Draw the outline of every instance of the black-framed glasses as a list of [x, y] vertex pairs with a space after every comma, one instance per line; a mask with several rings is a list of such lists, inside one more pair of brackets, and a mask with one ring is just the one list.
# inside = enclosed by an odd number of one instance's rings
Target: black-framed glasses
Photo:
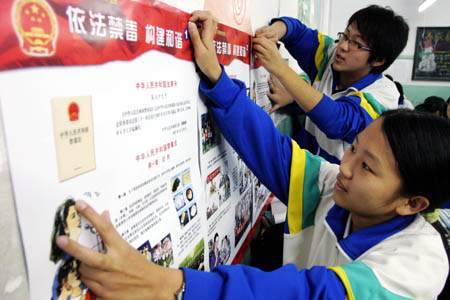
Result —
[[372, 49], [361, 45], [360, 43], [349, 38], [348, 35], [343, 32], [338, 32], [339, 42], [343, 42], [344, 41], [348, 42], [349, 49], [352, 50], [358, 50], [360, 49], [368, 51], [372, 51]]

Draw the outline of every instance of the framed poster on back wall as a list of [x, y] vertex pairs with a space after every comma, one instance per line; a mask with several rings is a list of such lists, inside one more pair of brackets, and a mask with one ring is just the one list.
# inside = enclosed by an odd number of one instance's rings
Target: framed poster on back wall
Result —
[[450, 81], [450, 27], [418, 27], [415, 46], [414, 60], [412, 76], [412, 80], [446, 81]]

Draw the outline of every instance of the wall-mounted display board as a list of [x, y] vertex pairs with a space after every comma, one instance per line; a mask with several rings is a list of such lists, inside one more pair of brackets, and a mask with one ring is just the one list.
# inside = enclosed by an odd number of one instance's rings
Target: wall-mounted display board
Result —
[[450, 27], [418, 27], [417, 31], [414, 58], [412, 77], [412, 80], [450, 81]]
[[[59, 251], [54, 242], [56, 236], [64, 234], [98, 251], [103, 251], [104, 247], [93, 227], [77, 214], [73, 200], [83, 199], [98, 211], [109, 210], [113, 224], [121, 236], [150, 260], [163, 266], [176, 268], [182, 266], [207, 270], [217, 265], [234, 263], [260, 214], [270, 198], [269, 192], [257, 180], [220, 134], [198, 91], [199, 78], [192, 57], [191, 45], [187, 33], [187, 24], [190, 14], [156, 0], [2, 0], [0, 7], [0, 102], [12, 184], [26, 261], [31, 299], [96, 299], [76, 277], [77, 261]], [[250, 34], [219, 23], [215, 40], [216, 52], [230, 77], [241, 79], [248, 85], [250, 81]]]

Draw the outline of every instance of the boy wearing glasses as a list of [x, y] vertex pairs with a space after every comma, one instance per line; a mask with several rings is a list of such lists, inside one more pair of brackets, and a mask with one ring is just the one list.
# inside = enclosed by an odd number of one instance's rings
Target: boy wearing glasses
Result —
[[[382, 72], [387, 69], [406, 46], [409, 28], [403, 18], [397, 15], [391, 9], [373, 5], [358, 11], [351, 16], [344, 32], [339, 32], [337, 41], [307, 27], [297, 19], [286, 17], [272, 20], [271, 25], [257, 30], [254, 41], [254, 51], [265, 67], [274, 77], [269, 82], [271, 92], [267, 95], [277, 103], [272, 111], [295, 101], [306, 114], [305, 125], [297, 138], [301, 147], [321, 156], [330, 162], [339, 163], [344, 153], [356, 136], [385, 110], [397, 108], [399, 95], [394, 83], [383, 76]], [[307, 82], [284, 63], [274, 44], [279, 41], [283, 42], [286, 48], [295, 59], [308, 77]]]

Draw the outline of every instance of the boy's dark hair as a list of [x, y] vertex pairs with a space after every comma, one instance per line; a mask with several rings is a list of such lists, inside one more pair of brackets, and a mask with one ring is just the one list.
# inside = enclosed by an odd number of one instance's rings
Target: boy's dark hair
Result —
[[444, 99], [440, 97], [435, 96], [431, 96], [426, 98], [424, 102], [416, 107], [415, 110], [419, 112], [422, 112], [436, 114], [436, 112], [438, 112], [440, 116], [446, 118], [447, 116], [446, 112], [447, 108], [447, 105]]
[[406, 197], [419, 196], [424, 196], [429, 200], [430, 204], [429, 209], [434, 209], [450, 199], [449, 177], [448, 172], [450, 168], [450, 121], [431, 114], [423, 114], [410, 110], [401, 109], [388, 111], [382, 114], [383, 122], [382, 127], [393, 153], [398, 168], [402, 178], [403, 185], [401, 195]]
[[373, 68], [372, 72], [377, 74], [382, 72], [388, 68], [403, 50], [407, 43], [409, 30], [409, 26], [401, 16], [395, 14], [390, 7], [385, 8], [375, 5], [371, 5], [354, 13], [350, 18], [347, 26], [355, 23], [364, 40], [372, 50], [368, 62], [381, 61], [385, 60], [383, 65]]

